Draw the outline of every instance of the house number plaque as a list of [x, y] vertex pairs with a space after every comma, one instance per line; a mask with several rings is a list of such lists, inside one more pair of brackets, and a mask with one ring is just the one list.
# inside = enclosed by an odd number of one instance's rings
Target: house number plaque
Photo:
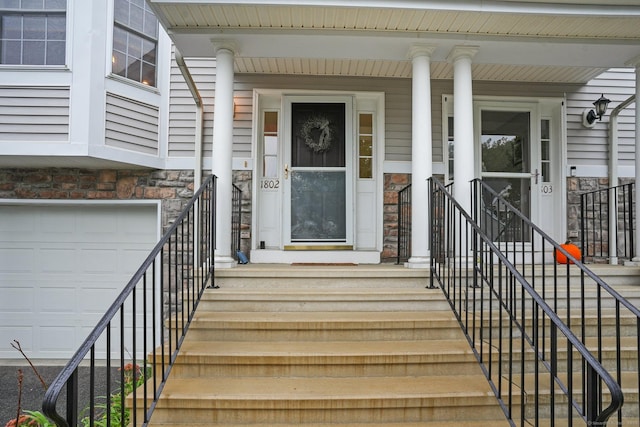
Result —
[[262, 179], [260, 182], [260, 189], [263, 191], [278, 191], [280, 187], [280, 180], [278, 179]]

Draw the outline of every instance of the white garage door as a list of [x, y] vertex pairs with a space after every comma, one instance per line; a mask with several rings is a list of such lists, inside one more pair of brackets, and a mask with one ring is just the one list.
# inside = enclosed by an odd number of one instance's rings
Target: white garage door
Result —
[[158, 240], [157, 205], [77, 205], [73, 206], [47, 205], [0, 206], [0, 358], [20, 358], [18, 352], [9, 345], [14, 339], [18, 340], [29, 355], [35, 358], [69, 358], [85, 338], [152, 249]]

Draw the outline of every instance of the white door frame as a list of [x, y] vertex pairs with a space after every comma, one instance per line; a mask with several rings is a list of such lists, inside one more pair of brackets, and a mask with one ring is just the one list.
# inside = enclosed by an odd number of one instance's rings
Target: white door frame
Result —
[[[252, 217], [251, 263], [334, 263], [379, 264], [383, 245], [383, 202], [384, 184], [383, 175], [385, 122], [385, 98], [383, 92], [347, 92], [300, 90], [254, 89], [252, 142], [254, 155], [252, 204], [255, 213]], [[354, 209], [347, 213], [351, 216], [350, 236], [354, 250], [308, 250], [285, 250], [284, 212], [291, 206], [285, 206], [286, 198], [283, 190], [284, 166], [285, 168], [284, 153], [280, 152], [278, 165], [280, 173], [277, 178], [280, 185], [280, 194], [270, 192], [268, 201], [274, 202], [274, 196], [282, 200], [278, 205], [277, 213], [272, 210], [268, 220], [277, 214], [279, 227], [279, 241], [275, 244], [265, 243], [265, 249], [260, 249], [261, 237], [261, 215], [265, 198], [261, 196], [262, 114], [265, 109], [272, 110], [277, 109], [279, 113], [279, 135], [281, 149], [290, 143], [290, 135], [286, 141], [285, 132], [290, 132], [291, 120], [285, 112], [285, 99], [301, 99], [305, 102], [329, 100], [350, 100], [350, 104], [346, 109], [351, 121], [350, 136], [353, 142], [348, 155], [351, 168], [346, 170], [353, 176], [349, 190]], [[360, 112], [374, 113], [374, 158], [374, 186], [373, 203], [375, 207], [375, 230], [374, 247], [358, 248], [356, 221], [359, 207], [355, 205], [358, 193], [356, 132], [357, 118]]]
[[[535, 223], [544, 227], [544, 231], [557, 241], [562, 241], [566, 233], [566, 182], [565, 177], [566, 151], [566, 121], [565, 100], [561, 98], [546, 98], [479, 96], [474, 98], [474, 131], [475, 135], [474, 152], [475, 177], [481, 177], [480, 116], [480, 109], [501, 110], [531, 111], [532, 144], [535, 144], [535, 161], [539, 163], [540, 159], [540, 126], [541, 120], [550, 120], [551, 128], [551, 161], [551, 186], [546, 187], [547, 191], [551, 189], [552, 193], [541, 194], [539, 187], [538, 201], [532, 207], [532, 217], [535, 211]], [[442, 121], [443, 131], [442, 135], [443, 161], [445, 168], [445, 177], [449, 172], [449, 160], [448, 147], [449, 141], [448, 118], [453, 116], [453, 96], [448, 94], [442, 94], [442, 101], [443, 108]], [[539, 221], [544, 216], [545, 222]]]

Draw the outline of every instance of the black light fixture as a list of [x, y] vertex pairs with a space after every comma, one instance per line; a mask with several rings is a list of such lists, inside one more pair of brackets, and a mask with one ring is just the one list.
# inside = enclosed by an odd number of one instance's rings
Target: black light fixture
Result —
[[601, 120], [607, 109], [608, 104], [611, 102], [609, 99], [605, 98], [603, 93], [600, 98], [596, 100], [593, 104], [595, 108], [595, 112], [593, 109], [588, 109], [584, 111], [583, 116], [583, 125], [586, 127], [591, 127], [595, 126], [596, 119]]

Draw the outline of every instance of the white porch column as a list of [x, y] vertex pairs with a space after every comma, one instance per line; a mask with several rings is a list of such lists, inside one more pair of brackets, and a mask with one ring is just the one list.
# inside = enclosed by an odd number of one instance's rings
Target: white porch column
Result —
[[[635, 88], [635, 191], [637, 196], [640, 185], [640, 55], [627, 63], [630, 66], [635, 66], [635, 73], [636, 77]], [[634, 240], [634, 255], [633, 261], [635, 265], [640, 265], [640, 227], [636, 226]], [[634, 209], [634, 213], [636, 220], [636, 224], [640, 224], [638, 220], [640, 212], [638, 200], [636, 196], [636, 201]]]
[[230, 268], [235, 266], [235, 262], [231, 255], [232, 195], [232, 155], [233, 133], [233, 95], [234, 73], [234, 47], [227, 41], [213, 41], [216, 58], [216, 70], [213, 139], [212, 160], [212, 173], [217, 176], [216, 231], [216, 246], [214, 260], [214, 268]]
[[471, 214], [471, 198], [470, 181], [474, 179], [474, 144], [473, 111], [472, 70], [471, 66], [473, 58], [479, 49], [475, 46], [456, 46], [451, 51], [448, 59], [453, 62], [454, 70], [454, 196], [467, 213]]
[[435, 47], [430, 45], [415, 45], [409, 50], [409, 55], [412, 60], [412, 138], [411, 217], [411, 256], [405, 266], [409, 268], [427, 268], [430, 264], [430, 259], [429, 188], [428, 180], [432, 175], [432, 139], [430, 69], [430, 59]]

